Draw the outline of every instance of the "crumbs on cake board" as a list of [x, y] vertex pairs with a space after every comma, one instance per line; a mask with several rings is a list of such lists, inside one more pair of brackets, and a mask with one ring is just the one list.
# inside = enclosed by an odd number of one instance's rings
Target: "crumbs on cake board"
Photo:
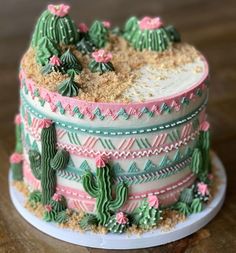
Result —
[[[83, 66], [83, 70], [80, 74], [75, 76], [75, 80], [81, 88], [77, 98], [88, 101], [99, 102], [129, 102], [129, 99], [122, 94], [131, 87], [139, 76], [139, 70], [142, 66], [149, 65], [159, 69], [177, 69], [186, 64], [194, 62], [199, 56], [199, 52], [193, 47], [184, 43], [177, 43], [170, 46], [170, 48], [163, 52], [145, 51], [140, 52], [131, 47], [126, 40], [120, 37], [111, 34], [109, 43], [107, 43], [106, 49], [112, 53], [113, 57], [111, 61], [114, 65], [115, 71], [107, 72], [101, 75], [100, 73], [93, 73], [89, 70], [88, 65], [90, 59], [87, 55], [83, 56], [75, 47], [70, 47], [72, 51]], [[34, 81], [38, 87], [42, 87], [54, 92], [57, 90], [57, 85], [64, 80], [68, 78], [67, 74], [62, 74], [59, 72], [53, 72], [47, 75], [42, 75], [40, 67], [36, 62], [35, 52], [33, 48], [29, 48], [22, 60], [21, 64], [28, 77]], [[167, 78], [160, 76], [160, 80]]]

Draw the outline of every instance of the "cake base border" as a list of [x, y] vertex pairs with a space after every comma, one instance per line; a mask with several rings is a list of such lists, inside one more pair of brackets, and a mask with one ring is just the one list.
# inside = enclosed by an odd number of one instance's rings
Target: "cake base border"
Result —
[[25, 220], [40, 231], [57, 239], [77, 245], [105, 249], [135, 249], [153, 247], [169, 243], [183, 238], [197, 231], [208, 223], [214, 218], [221, 208], [224, 201], [227, 183], [227, 178], [225, 169], [219, 157], [213, 152], [212, 158], [212, 162], [215, 169], [215, 173], [218, 179], [219, 183], [217, 186], [217, 190], [213, 199], [205, 208], [202, 212], [190, 215], [186, 220], [177, 224], [174, 228], [169, 231], [162, 231], [158, 229], [147, 232], [140, 235], [133, 235], [123, 234], [119, 235], [113, 234], [97, 234], [90, 232], [86, 232], [82, 233], [58, 227], [56, 224], [46, 222], [38, 218], [24, 207], [25, 197], [12, 186], [12, 174], [10, 170], [9, 175], [9, 190], [11, 199], [16, 209]]

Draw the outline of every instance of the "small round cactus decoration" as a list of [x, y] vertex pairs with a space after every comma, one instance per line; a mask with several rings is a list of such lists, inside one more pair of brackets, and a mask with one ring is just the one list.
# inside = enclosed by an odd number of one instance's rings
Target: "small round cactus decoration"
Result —
[[180, 38], [179, 34], [176, 29], [172, 26], [164, 26], [163, 22], [160, 17], [150, 18], [152, 17], [145, 17], [139, 21], [136, 17], [131, 17], [127, 22], [124, 29], [124, 38], [129, 41], [134, 48], [141, 51], [145, 50], [156, 51], [163, 51], [167, 49], [172, 42], [179, 42]]
[[112, 216], [111, 217], [108, 222], [105, 226], [107, 227], [108, 231], [113, 232], [111, 233], [116, 233], [120, 234], [125, 232], [129, 225], [129, 219], [128, 219], [126, 214], [122, 212], [118, 212], [118, 213]]
[[35, 49], [39, 44], [39, 42], [42, 37], [46, 37], [50, 40], [57, 45], [63, 44], [65, 45], [76, 44], [78, 40], [79, 35], [76, 27], [73, 21], [68, 15], [70, 7], [67, 5], [62, 4], [58, 5], [54, 5], [50, 4], [47, 10], [43, 12], [39, 19], [38, 19], [32, 40], [32, 45]]
[[108, 41], [109, 32], [108, 31], [107, 23], [104, 24], [103, 22], [99, 21], [96, 20], [92, 25], [89, 30], [89, 36], [91, 40], [95, 47], [99, 49], [104, 47], [105, 46], [107, 41]]

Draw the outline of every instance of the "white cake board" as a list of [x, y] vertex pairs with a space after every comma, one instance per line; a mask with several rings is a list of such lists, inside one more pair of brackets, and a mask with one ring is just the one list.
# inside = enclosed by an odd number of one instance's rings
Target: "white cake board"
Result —
[[18, 192], [15, 188], [11, 186], [11, 172], [9, 176], [10, 196], [14, 205], [23, 218], [39, 230], [55, 238], [74, 244], [96, 248], [111, 249], [132, 249], [152, 247], [172, 242], [185, 237], [195, 232], [207, 224], [211, 220], [213, 219], [223, 205], [227, 181], [225, 170], [223, 165], [218, 157], [213, 153], [213, 165], [216, 169], [216, 174], [220, 179], [220, 184], [218, 185], [218, 189], [213, 200], [209, 203], [203, 211], [199, 213], [190, 215], [186, 220], [177, 224], [176, 227], [169, 231], [165, 232], [159, 229], [144, 233], [140, 236], [123, 234], [119, 235], [109, 233], [105, 235], [88, 232], [83, 233], [75, 232], [69, 229], [63, 229], [52, 223], [48, 223], [38, 218], [24, 208], [24, 202], [25, 200], [22, 194]]

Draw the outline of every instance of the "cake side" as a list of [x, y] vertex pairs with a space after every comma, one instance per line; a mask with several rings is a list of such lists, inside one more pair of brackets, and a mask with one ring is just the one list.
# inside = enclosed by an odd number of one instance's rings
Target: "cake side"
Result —
[[128, 20], [123, 30], [110, 31], [110, 23], [95, 21], [89, 29], [82, 25], [77, 33], [74, 23], [68, 15], [69, 6], [64, 5], [50, 5], [38, 20], [30, 48], [23, 58], [20, 70], [20, 115], [16, 118], [17, 141], [16, 152], [11, 159], [13, 178], [19, 181], [24, 181], [30, 191], [28, 203], [33, 209], [40, 205], [44, 206], [43, 218], [47, 221], [54, 221], [65, 224], [69, 218], [67, 207], [84, 217], [78, 220], [80, 228], [89, 229], [90, 225], [106, 227], [109, 232], [122, 233], [131, 226], [146, 230], [155, 227], [161, 218], [163, 209], [168, 208], [177, 210], [185, 215], [202, 210], [209, 197], [208, 187], [210, 180], [208, 176], [210, 172], [209, 143], [209, 126], [206, 115], [208, 92], [206, 81], [208, 74], [208, 65], [203, 56], [191, 46], [180, 42], [180, 36], [173, 26], [164, 26], [160, 18], [153, 18], [146, 17], [140, 20], [134, 17]]

